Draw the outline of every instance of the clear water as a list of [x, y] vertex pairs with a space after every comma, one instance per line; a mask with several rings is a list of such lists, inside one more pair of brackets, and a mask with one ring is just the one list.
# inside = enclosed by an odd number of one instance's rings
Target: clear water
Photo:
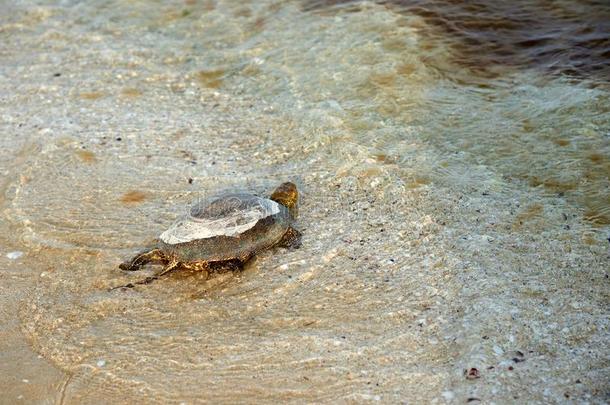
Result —
[[[477, 12], [443, 2], [358, 2], [190, 1], [182, 2], [26, 2], [2, 5], [0, 55], [2, 206], [2, 278], [3, 328], [1, 389], [9, 398], [43, 402], [253, 402], [464, 402], [471, 397], [486, 402], [559, 402], [572, 400], [602, 403], [608, 398], [608, 243], [610, 216], [610, 108], [607, 81], [607, 7], [602, 4], [541, 3], [531, 6]], [[266, 251], [239, 274], [230, 273], [206, 280], [199, 274], [180, 273], [142, 288], [109, 292], [107, 288], [143, 277], [121, 272], [116, 266], [150, 243], [193, 201], [227, 190], [248, 190], [264, 196], [285, 179], [298, 183], [302, 196], [297, 227], [304, 233], [302, 249]], [[525, 31], [488, 22], [538, 20], [542, 11], [552, 14], [530, 36], [531, 41], [556, 33], [554, 39], [516, 47]], [[464, 370], [478, 368], [481, 379], [465, 379]], [[25, 253], [20, 259], [5, 257], [12, 250]], [[548, 56], [549, 41], [559, 50]], [[585, 57], [567, 49], [587, 50]]]

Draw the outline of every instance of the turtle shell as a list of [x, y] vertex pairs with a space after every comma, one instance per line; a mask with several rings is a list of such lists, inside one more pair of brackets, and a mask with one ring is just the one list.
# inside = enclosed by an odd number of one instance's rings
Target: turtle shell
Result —
[[159, 237], [159, 248], [166, 254], [176, 258], [182, 262], [194, 262], [198, 261], [215, 262], [233, 259], [242, 259], [277, 244], [290, 226], [290, 216], [288, 208], [272, 200], [249, 194], [227, 194], [216, 198], [207, 203], [199, 203], [192, 206], [187, 215], [179, 219]]

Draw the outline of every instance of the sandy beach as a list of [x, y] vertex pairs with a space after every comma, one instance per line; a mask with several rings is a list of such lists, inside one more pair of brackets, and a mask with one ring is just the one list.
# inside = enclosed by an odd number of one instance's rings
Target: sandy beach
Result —
[[[481, 60], [465, 47], [469, 36], [448, 35], [429, 17], [398, 2], [197, 1], [153, 3], [135, 0], [127, 2], [3, 2], [0, 6], [0, 200], [2, 216], [0, 238], [0, 390], [3, 403], [415, 403], [607, 403], [610, 399], [609, 317], [610, 221], [610, 101], [602, 59], [571, 75], [560, 57], [525, 59], [496, 59], [495, 49], [481, 47]], [[240, 273], [226, 273], [207, 279], [200, 273], [179, 272], [146, 286], [109, 292], [109, 288], [152, 274], [152, 267], [137, 275], [121, 271], [117, 266], [149, 244], [194, 202], [226, 190], [243, 190], [265, 196], [287, 179], [296, 183], [302, 195], [296, 227], [304, 234], [300, 249], [274, 248], [259, 255]], [[578, 15], [570, 1], [552, 7], [553, 18]], [[610, 14], [605, 6], [585, 3], [591, 15]]]

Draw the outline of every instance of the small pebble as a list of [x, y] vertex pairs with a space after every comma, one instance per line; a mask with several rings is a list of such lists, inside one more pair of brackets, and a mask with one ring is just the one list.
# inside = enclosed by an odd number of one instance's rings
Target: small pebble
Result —
[[502, 355], [504, 352], [504, 350], [498, 346], [493, 346], [493, 350], [496, 355]]
[[6, 254], [6, 257], [12, 260], [15, 260], [23, 256], [24, 253], [20, 251], [14, 251]]
[[455, 396], [453, 392], [451, 391], [445, 391], [441, 394], [446, 401], [450, 401], [454, 399]]
[[480, 373], [478, 369], [476, 368], [471, 368], [467, 370], [465, 370], [465, 373], [466, 379], [472, 380], [480, 378]]

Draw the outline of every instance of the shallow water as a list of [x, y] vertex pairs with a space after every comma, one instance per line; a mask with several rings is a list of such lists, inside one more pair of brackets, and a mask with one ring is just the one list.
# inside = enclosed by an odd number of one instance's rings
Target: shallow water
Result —
[[[220, 1], [60, 3], [34, 2], [6, 5], [0, 19], [1, 89], [2, 244], [3, 334], [0, 388], [7, 398], [66, 403], [119, 402], [399, 402], [523, 402], [608, 401], [608, 238], [610, 230], [610, 112], [606, 80], [608, 37], [604, 5], [561, 3], [530, 40], [567, 26], [552, 44], [573, 49], [593, 34], [585, 60], [568, 50], [544, 58], [546, 42], [518, 50], [510, 40], [525, 35], [519, 28], [497, 49], [470, 43], [471, 12], [449, 3], [265, 2]], [[303, 246], [297, 250], [274, 249], [259, 256], [241, 274], [228, 273], [206, 280], [199, 274], [179, 273], [145, 287], [124, 291], [107, 289], [143, 277], [121, 272], [116, 265], [151, 243], [194, 200], [202, 200], [221, 191], [246, 189], [264, 196], [288, 178], [298, 184], [302, 195], [297, 226], [303, 233]], [[548, 5], [516, 7], [531, 21]], [[473, 27], [478, 36], [499, 34], [483, 24]], [[511, 10], [487, 11], [478, 20], [487, 21]], [[499, 48], [512, 50], [514, 64], [497, 56]], [[478, 368], [481, 378], [467, 380], [463, 370]], [[11, 251], [25, 252], [19, 259], [5, 257]], [[462, 34], [446, 29], [457, 24]]]

